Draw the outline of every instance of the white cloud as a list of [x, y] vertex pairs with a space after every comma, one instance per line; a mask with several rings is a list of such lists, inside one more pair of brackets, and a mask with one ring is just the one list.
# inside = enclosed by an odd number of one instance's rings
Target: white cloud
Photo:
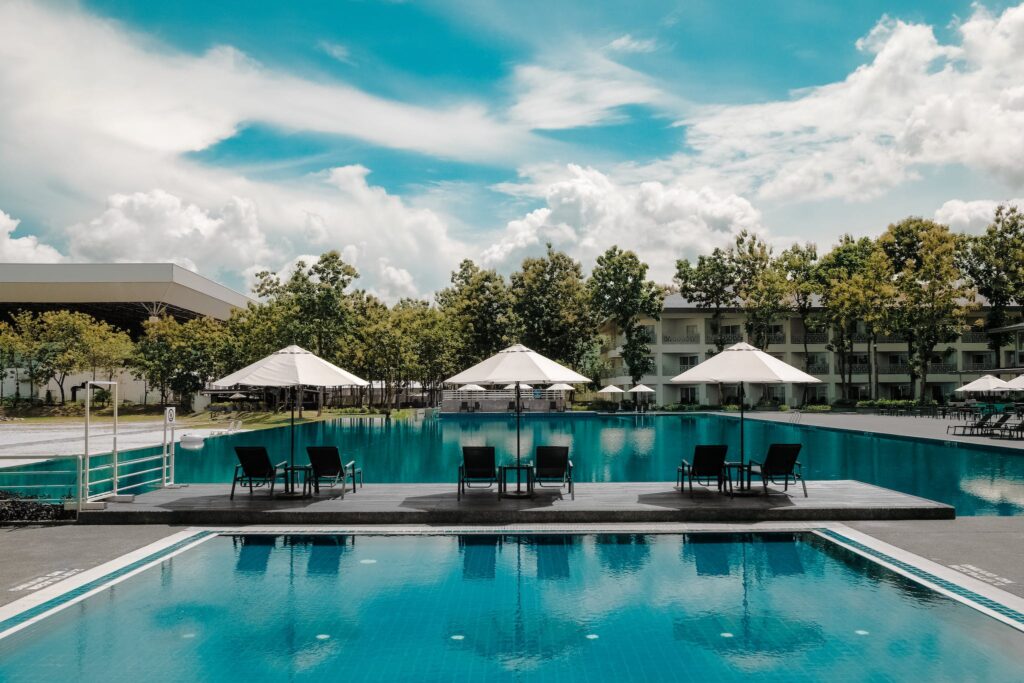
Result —
[[371, 291], [382, 299], [388, 302], [393, 302], [403, 298], [418, 298], [420, 294], [416, 287], [413, 275], [408, 270], [392, 265], [389, 258], [384, 257], [377, 258], [375, 278], [377, 286]]
[[30, 235], [14, 238], [13, 234], [21, 222], [0, 209], [0, 262], [17, 263], [53, 263], [65, 260], [59, 251], [51, 246], [40, 243], [36, 237]]
[[934, 220], [950, 226], [953, 230], [977, 234], [983, 232], [988, 225], [992, 223], [997, 206], [1001, 204], [1013, 205], [1024, 208], [1024, 199], [1013, 199], [1004, 201], [988, 200], [979, 200], [967, 201], [956, 199], [945, 202], [940, 208], [935, 211]]
[[680, 183], [665, 184], [658, 182], [620, 184], [595, 169], [569, 165], [562, 179], [548, 183], [544, 196], [545, 206], [530, 213], [522, 219], [509, 222], [504, 237], [483, 252], [483, 261], [488, 264], [509, 263], [549, 242], [567, 251], [589, 267], [597, 256], [612, 245], [634, 250], [649, 263], [651, 277], [667, 283], [674, 277], [676, 259], [708, 252], [714, 247], [728, 245], [742, 228], [763, 234], [759, 213], [747, 200], [735, 195], [722, 195], [708, 188], [694, 189]]
[[328, 41], [321, 41], [318, 45], [319, 49], [337, 61], [348, 64], [353, 64], [353, 62], [350, 51], [345, 45]]
[[554, 66], [534, 64], [517, 66], [512, 78], [517, 100], [508, 112], [512, 119], [534, 129], [560, 129], [614, 122], [622, 118], [619, 108], [628, 105], [664, 106], [671, 99], [646, 76], [595, 53], [575, 54], [571, 66]]
[[629, 34], [625, 34], [617, 38], [609, 43], [608, 48], [614, 51], [628, 53], [646, 53], [653, 52], [657, 47], [656, 42], [652, 39], [638, 39]]
[[1024, 183], [1024, 134], [1024, 88], [1019, 77], [1024, 71], [1024, 8], [1010, 8], [996, 18], [980, 8], [959, 26], [960, 44], [940, 44], [931, 27], [884, 18], [857, 46], [872, 59], [839, 82], [798, 91], [788, 100], [763, 104], [707, 108], [680, 122], [687, 127], [687, 139], [695, 154], [679, 155], [671, 161], [677, 173], [712, 177], [736, 191], [774, 200], [797, 200], [832, 197], [855, 200], [877, 197], [893, 186], [915, 178], [920, 167], [959, 164], [990, 173], [1015, 188]]

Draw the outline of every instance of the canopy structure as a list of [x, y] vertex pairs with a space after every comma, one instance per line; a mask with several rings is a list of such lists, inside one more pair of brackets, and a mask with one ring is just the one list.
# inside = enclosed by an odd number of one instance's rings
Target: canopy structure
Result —
[[575, 391], [575, 388], [569, 384], [563, 383], [557, 383], [548, 387], [548, 390], [553, 391]]
[[978, 379], [955, 389], [954, 392], [965, 393], [985, 393], [1006, 391], [1021, 390], [1009, 383], [992, 375], [984, 375]]
[[655, 393], [655, 390], [643, 384], [640, 384], [630, 389], [629, 389], [627, 393]]
[[1017, 390], [1024, 390], [1024, 375], [1020, 375], [1006, 382], [1010, 388]]
[[459, 388], [460, 391], [469, 391], [473, 392], [482, 391], [486, 391], [485, 388], [477, 384], [467, 384]]
[[[533, 389], [532, 385], [525, 383], [519, 385], [521, 390], [531, 390]], [[504, 389], [509, 390], [515, 389], [516, 386], [513, 382], [504, 386]]]
[[744, 384], [748, 382], [762, 384], [798, 383], [803, 384], [820, 383], [820, 380], [744, 342], [739, 342], [699, 364], [674, 377], [671, 382], [675, 383], [722, 384], [738, 384], [740, 388], [740, 462], [745, 464], [744, 421]]
[[622, 389], [613, 385], [608, 385], [595, 392], [601, 394], [617, 394], [626, 393]]
[[239, 392], [235, 392], [235, 393], [229, 396], [229, 400], [237, 401], [238, 400], [243, 400], [248, 398], [246, 395]]
[[[521, 391], [525, 383], [540, 384], [564, 383], [568, 384], [589, 382], [590, 379], [558, 363], [539, 354], [520, 344], [516, 344], [507, 348], [446, 380], [450, 384], [474, 383], [482, 385], [500, 385], [513, 384], [515, 389], [516, 424], [517, 440], [516, 463], [518, 468], [521, 461]], [[517, 469], [517, 494], [522, 494]]]
[[214, 387], [226, 388], [236, 386], [285, 387], [293, 387], [293, 397], [291, 415], [291, 443], [290, 464], [294, 467], [295, 447], [295, 392], [302, 387], [318, 387], [367, 386], [368, 382], [326, 361], [299, 346], [291, 345], [212, 383]]

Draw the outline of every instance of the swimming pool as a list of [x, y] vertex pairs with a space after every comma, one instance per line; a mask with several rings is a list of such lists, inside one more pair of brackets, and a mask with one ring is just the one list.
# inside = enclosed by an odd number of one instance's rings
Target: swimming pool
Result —
[[552, 680], [565, 681], [680, 680], [802, 681], [806, 680], [1017, 681], [1024, 666], [1024, 633], [907, 579], [810, 532], [793, 534], [352, 536], [318, 535], [217, 536], [0, 641], [0, 680], [19, 681], [352, 681]]
[[[747, 422], [747, 454], [763, 454], [771, 442], [801, 442], [805, 475], [810, 479], [854, 479], [953, 505], [959, 515], [1024, 515], [1024, 455], [997, 448], [982, 448], [751, 420]], [[738, 454], [738, 420], [717, 415], [592, 415], [530, 416], [523, 420], [522, 447], [527, 459], [537, 444], [569, 445], [577, 481], [672, 481], [681, 457], [691, 454], [695, 443], [729, 443], [731, 455]], [[501, 460], [515, 458], [515, 421], [507, 416], [446, 415], [431, 420], [338, 420], [298, 426], [297, 461], [305, 461], [305, 445], [334, 444], [363, 467], [367, 482], [454, 482], [462, 445], [494, 445]], [[177, 453], [177, 479], [181, 482], [230, 482], [236, 461], [233, 445], [265, 444], [276, 459], [287, 459], [290, 432], [286, 427], [209, 439], [202, 451]]]

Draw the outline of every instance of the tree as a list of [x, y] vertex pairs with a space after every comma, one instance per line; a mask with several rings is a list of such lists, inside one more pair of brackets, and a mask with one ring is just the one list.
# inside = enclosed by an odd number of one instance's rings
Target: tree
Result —
[[954, 341], [967, 327], [966, 315], [974, 308], [974, 293], [957, 267], [957, 250], [960, 242], [947, 226], [916, 217], [911, 217], [890, 226], [879, 239], [879, 244], [886, 253], [893, 266], [894, 284], [902, 302], [901, 319], [910, 339], [909, 362], [920, 378], [921, 400], [927, 399], [927, 377], [935, 347], [940, 344]]
[[734, 288], [745, 315], [745, 326], [754, 346], [766, 351], [770, 343], [772, 329], [776, 320], [788, 309], [788, 297], [789, 289], [785, 274], [777, 261], [772, 258], [772, 250], [765, 242], [755, 235], [744, 230], [737, 236], [734, 248], [730, 254], [735, 278]]
[[859, 300], [853, 293], [850, 283], [852, 277], [863, 270], [874, 248], [873, 240], [866, 238], [855, 239], [850, 235], [843, 235], [837, 245], [822, 258], [817, 269], [821, 294], [822, 312], [824, 319], [831, 330], [830, 341], [827, 348], [836, 354], [842, 398], [848, 400], [852, 381], [852, 371], [850, 356], [853, 350], [853, 334], [855, 325], [861, 312]]
[[225, 370], [225, 366], [217, 360], [223, 356], [227, 333], [222, 324], [209, 318], [202, 318], [190, 320], [183, 324], [168, 316], [145, 321], [143, 334], [136, 344], [135, 351], [129, 362], [135, 376], [160, 392], [160, 405], [166, 405], [172, 391], [176, 396], [184, 411], [191, 410], [192, 397], [209, 382]]
[[483, 270], [467, 258], [451, 276], [452, 285], [436, 293], [436, 301], [441, 311], [447, 316], [457, 333], [459, 349], [458, 354], [462, 365], [469, 366], [494, 354], [511, 343], [514, 326], [514, 317], [511, 294], [504, 278], [494, 270]]
[[721, 332], [721, 315], [724, 310], [734, 308], [739, 304], [735, 289], [737, 277], [734, 263], [728, 252], [716, 247], [709, 256], [700, 255], [695, 266], [685, 259], [678, 260], [675, 279], [681, 295], [698, 308], [712, 310], [711, 327], [714, 344], [717, 351], [721, 352], [725, 345]]
[[581, 265], [566, 254], [555, 250], [548, 243], [545, 257], [527, 258], [522, 263], [520, 271], [512, 274], [510, 288], [513, 313], [520, 331], [520, 341], [537, 352], [578, 369], [596, 334], [597, 323], [583, 277]]
[[1014, 303], [1019, 305], [1024, 299], [1024, 215], [1014, 206], [999, 205], [996, 210], [993, 222], [988, 226], [984, 234], [976, 236], [961, 236], [962, 246], [957, 251], [957, 265], [971, 286], [986, 300], [988, 308], [985, 325], [989, 338], [989, 347], [996, 355], [996, 368], [1002, 365], [1001, 350], [1011, 338], [1007, 333], [999, 333], [991, 331], [1009, 324], [1008, 309]]
[[796, 244], [781, 253], [779, 259], [779, 265], [786, 277], [788, 284], [788, 296], [792, 310], [797, 314], [804, 332], [803, 341], [805, 363], [809, 357], [808, 334], [817, 326], [812, 323], [812, 313], [817, 303], [815, 297], [819, 293], [821, 284], [817, 271], [818, 261], [817, 246], [809, 242], [804, 245]]
[[36, 381], [43, 383], [53, 380], [59, 388], [61, 405], [66, 402], [66, 392], [65, 385], [68, 375], [87, 369], [88, 356], [87, 341], [90, 335], [90, 330], [98, 323], [87, 314], [62, 310], [53, 310], [39, 314], [33, 327], [35, 358], [33, 371]]
[[654, 362], [650, 355], [649, 340], [638, 322], [643, 318], [660, 319], [665, 292], [663, 288], [646, 278], [648, 267], [631, 251], [623, 251], [614, 245], [598, 258], [588, 283], [593, 308], [598, 315], [613, 322], [625, 337], [622, 353], [623, 359], [629, 369], [631, 380], [634, 384], [654, 369]]
[[83, 331], [84, 351], [84, 368], [92, 371], [93, 380], [97, 378], [97, 371], [104, 371], [108, 380], [112, 380], [117, 370], [123, 367], [132, 354], [133, 346], [131, 339], [128, 334], [102, 321], [94, 321]]

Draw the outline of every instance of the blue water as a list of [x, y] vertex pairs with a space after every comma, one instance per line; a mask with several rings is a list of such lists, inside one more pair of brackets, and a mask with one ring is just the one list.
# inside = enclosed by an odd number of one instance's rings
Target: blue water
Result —
[[1020, 681], [1024, 665], [1024, 634], [814, 536], [778, 535], [419, 536], [415, 537], [264, 536], [217, 537], [0, 642], [0, 681], [35, 682], [358, 681], [990, 681]]
[[[758, 459], [772, 442], [795, 442], [804, 444], [800, 458], [807, 479], [853, 479], [954, 505], [958, 515], [1024, 515], [1024, 451], [961, 445], [930, 440], [900, 438], [748, 419], [746, 426], [746, 456]], [[739, 457], [739, 421], [731, 417], [701, 414], [652, 416], [604, 415], [529, 416], [524, 419], [520, 446], [526, 460], [538, 444], [569, 445], [577, 482], [672, 481], [681, 458], [690, 455], [697, 443], [727, 443], [733, 460]], [[516, 457], [515, 420], [505, 416], [446, 416], [429, 420], [340, 419], [297, 426], [297, 462], [306, 462], [305, 445], [333, 444], [363, 469], [367, 483], [454, 482], [463, 445], [493, 445], [501, 461], [510, 462]], [[289, 460], [290, 428], [278, 428], [207, 439], [204, 449], [192, 452], [178, 450], [176, 480], [185, 483], [230, 482], [236, 462], [234, 445], [266, 445], [275, 462]], [[155, 453], [160, 449], [133, 451], [133, 457]], [[6, 477], [0, 486], [12, 482]]]
[[[802, 442], [801, 459], [807, 479], [854, 479], [954, 505], [958, 515], [1024, 515], [1024, 455], [997, 448], [958, 447], [934, 441], [914, 440], [750, 420], [746, 424], [746, 452], [757, 459], [772, 442]], [[524, 419], [520, 446], [527, 459], [538, 444], [569, 445], [577, 482], [672, 481], [681, 458], [692, 453], [694, 443], [728, 443], [731, 457], [739, 459], [738, 420], [715, 415], [615, 416], [578, 415], [553, 417], [532, 416]], [[333, 444], [363, 468], [367, 482], [454, 482], [462, 445], [493, 445], [500, 460], [513, 461], [516, 450], [515, 420], [502, 416], [445, 416], [431, 420], [342, 420], [301, 425], [297, 428], [297, 461], [305, 462], [305, 445]], [[208, 440], [202, 451], [178, 453], [176, 478], [182, 482], [229, 482], [236, 462], [233, 445], [266, 444], [275, 461], [289, 459], [290, 433], [287, 428], [252, 432]]]

